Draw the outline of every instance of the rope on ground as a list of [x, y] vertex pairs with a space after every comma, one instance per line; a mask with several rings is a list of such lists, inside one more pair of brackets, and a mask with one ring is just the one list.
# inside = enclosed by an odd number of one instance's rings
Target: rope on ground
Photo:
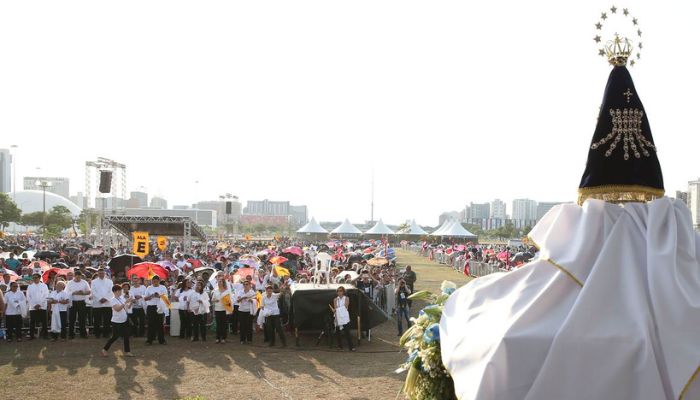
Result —
[[275, 386], [260, 373], [260, 371], [257, 371], [258, 376], [266, 383], [272, 388], [278, 391], [284, 395], [284, 397], [288, 399], [293, 400], [293, 398], [288, 394], [280, 388]]

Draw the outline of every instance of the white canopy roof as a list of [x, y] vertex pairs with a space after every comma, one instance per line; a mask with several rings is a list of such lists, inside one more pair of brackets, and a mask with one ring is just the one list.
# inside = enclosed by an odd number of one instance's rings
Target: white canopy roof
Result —
[[467, 230], [457, 221], [453, 220], [452, 224], [448, 226], [442, 231], [440, 232], [439, 236], [452, 237], [471, 237], [475, 238], [478, 237]]
[[365, 232], [365, 234], [391, 235], [395, 234], [395, 232], [393, 231], [385, 225], [381, 219], [374, 225], [374, 226]]
[[329, 232], [325, 229], [312, 217], [310, 221], [296, 232], [299, 233], [318, 233], [320, 234], [327, 233]]
[[450, 225], [454, 223], [455, 221], [451, 219], [449, 219], [444, 221], [442, 225], [432, 233], [429, 235], [434, 236], [441, 236], [443, 231], [449, 229]]
[[345, 220], [342, 224], [331, 231], [331, 233], [338, 234], [362, 234], [362, 232], [356, 227], [350, 223], [348, 219], [345, 219]]
[[402, 234], [409, 235], [427, 235], [428, 233], [419, 226], [415, 221], [416, 220], [412, 220], [410, 227], [409, 227], [402, 232]]

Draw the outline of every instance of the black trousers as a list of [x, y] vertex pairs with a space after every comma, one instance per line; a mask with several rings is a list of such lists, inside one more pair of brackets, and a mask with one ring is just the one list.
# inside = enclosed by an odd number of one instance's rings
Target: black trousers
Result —
[[79, 332], [80, 336], [84, 338], [87, 337], [86, 326], [86, 306], [85, 301], [73, 301], [69, 314], [69, 337], [74, 339], [75, 335], [75, 323], [77, 318], [79, 325]]
[[104, 347], [104, 351], [108, 351], [111, 346], [119, 337], [123, 337], [123, 343], [124, 347], [123, 349], [124, 353], [130, 353], [130, 344], [129, 340], [130, 332], [130, 327], [128, 321], [123, 323], [111, 323], [112, 331], [112, 337], [108, 341]]
[[215, 311], [216, 329], [216, 340], [226, 340], [228, 331], [228, 326], [227, 322], [228, 318], [226, 311]]
[[102, 336], [108, 337], [112, 332], [111, 327], [111, 323], [112, 311], [111, 307], [93, 307], [93, 316], [95, 336], [99, 338]]
[[7, 337], [9, 340], [13, 339], [13, 336], [18, 339], [22, 338], [21, 332], [22, 324], [22, 319], [21, 315], [6, 315], [6, 319]]
[[351, 349], [354, 347], [352, 341], [350, 334], [349, 324], [345, 324], [347, 325], [337, 327], [336, 330], [337, 339], [339, 348], [342, 348], [341, 334], [342, 336], [343, 334], [347, 342], [348, 348]]
[[192, 314], [192, 324], [193, 340], [198, 341], [201, 335], [202, 341], [206, 341], [206, 314]]
[[286, 340], [283, 328], [282, 329], [281, 319], [279, 315], [270, 315], [265, 320], [265, 326], [266, 336], [268, 339], [271, 346], [275, 346], [275, 333], [278, 334], [283, 345], [286, 346]]
[[238, 314], [238, 310], [239, 306], [238, 305], [234, 305], [234, 309], [232, 314], [229, 317], [229, 322], [231, 325], [231, 333], [234, 335], [238, 334], [239, 329]]
[[163, 344], [165, 342], [163, 324], [164, 318], [164, 314], [157, 313], [157, 306], [152, 305], [147, 307], [148, 329], [147, 342], [151, 344], [157, 335], [159, 343]]
[[[60, 311], [59, 313], [61, 324], [60, 338], [61, 336], [62, 339], [66, 339], [67, 328], [68, 312], [66, 311]], [[58, 333], [54, 333], [52, 332], [51, 334], [52, 338], [57, 339], [60, 335]], [[52, 311], [55, 312], [59, 312], [57, 311]]]
[[30, 330], [29, 334], [31, 339], [35, 338], [36, 327], [37, 323], [41, 325], [40, 337], [44, 338], [48, 338], [48, 327], [47, 310], [39, 309], [33, 309], [29, 311], [30, 319]]
[[179, 338], [190, 338], [192, 335], [192, 313], [187, 310], [178, 310], [179, 315], [180, 319], [180, 331]]
[[134, 337], [143, 337], [145, 333], [145, 312], [143, 308], [133, 308], [131, 316], [132, 326], [132, 332]]
[[252, 324], [251, 315], [249, 311], [242, 311], [238, 310], [238, 321], [240, 325], [239, 329], [240, 337], [240, 341], [243, 342], [249, 341], [252, 342]]

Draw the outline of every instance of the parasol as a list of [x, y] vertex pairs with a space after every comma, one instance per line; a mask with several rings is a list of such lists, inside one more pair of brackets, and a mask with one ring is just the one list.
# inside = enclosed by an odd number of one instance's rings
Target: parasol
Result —
[[298, 256], [302, 256], [303, 254], [303, 250], [300, 248], [296, 246], [290, 246], [292, 247], [288, 247], [282, 250], [282, 253], [292, 254]]
[[271, 264], [276, 265], [280, 265], [288, 261], [288, 258], [281, 256], [276, 256], [274, 257], [273, 257], [269, 260]]
[[375, 257], [366, 262], [371, 266], [383, 266], [388, 264], [389, 262], [389, 260], [383, 257]]
[[43, 272], [42, 277], [42, 279], [44, 283], [48, 283], [49, 279], [53, 276], [60, 276], [67, 277], [68, 273], [72, 272], [72, 270], [70, 269], [65, 269], [53, 267]]
[[245, 267], [237, 270], [234, 274], [234, 276], [238, 276], [242, 279], [246, 277], [247, 276], [253, 276], [255, 272], [255, 269], [249, 267]]
[[168, 274], [167, 270], [161, 266], [155, 263], [147, 262], [142, 262], [135, 265], [127, 271], [127, 275], [129, 278], [135, 275], [140, 278], [148, 279], [152, 279], [156, 274], [162, 279], [167, 278]]
[[286, 276], [290, 276], [290, 274], [289, 270], [285, 268], [278, 265], [276, 265], [275, 267], [274, 265], [274, 270], [279, 277]]

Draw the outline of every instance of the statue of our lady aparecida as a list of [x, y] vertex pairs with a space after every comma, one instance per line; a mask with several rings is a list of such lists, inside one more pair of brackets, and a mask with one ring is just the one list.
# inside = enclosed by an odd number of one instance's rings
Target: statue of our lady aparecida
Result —
[[613, 66], [607, 84], [594, 136], [588, 151], [588, 160], [579, 188], [578, 204], [563, 204], [552, 209], [530, 233], [529, 238], [540, 251], [535, 259], [517, 270], [478, 278], [456, 291], [446, 303], [440, 325], [442, 360], [454, 381], [456, 394], [460, 399], [507, 400], [699, 400], [700, 396], [700, 236], [693, 228], [690, 211], [683, 202], [665, 197], [662, 174], [646, 113], [627, 67], [637, 49], [630, 39], [616, 35], [601, 50]]

